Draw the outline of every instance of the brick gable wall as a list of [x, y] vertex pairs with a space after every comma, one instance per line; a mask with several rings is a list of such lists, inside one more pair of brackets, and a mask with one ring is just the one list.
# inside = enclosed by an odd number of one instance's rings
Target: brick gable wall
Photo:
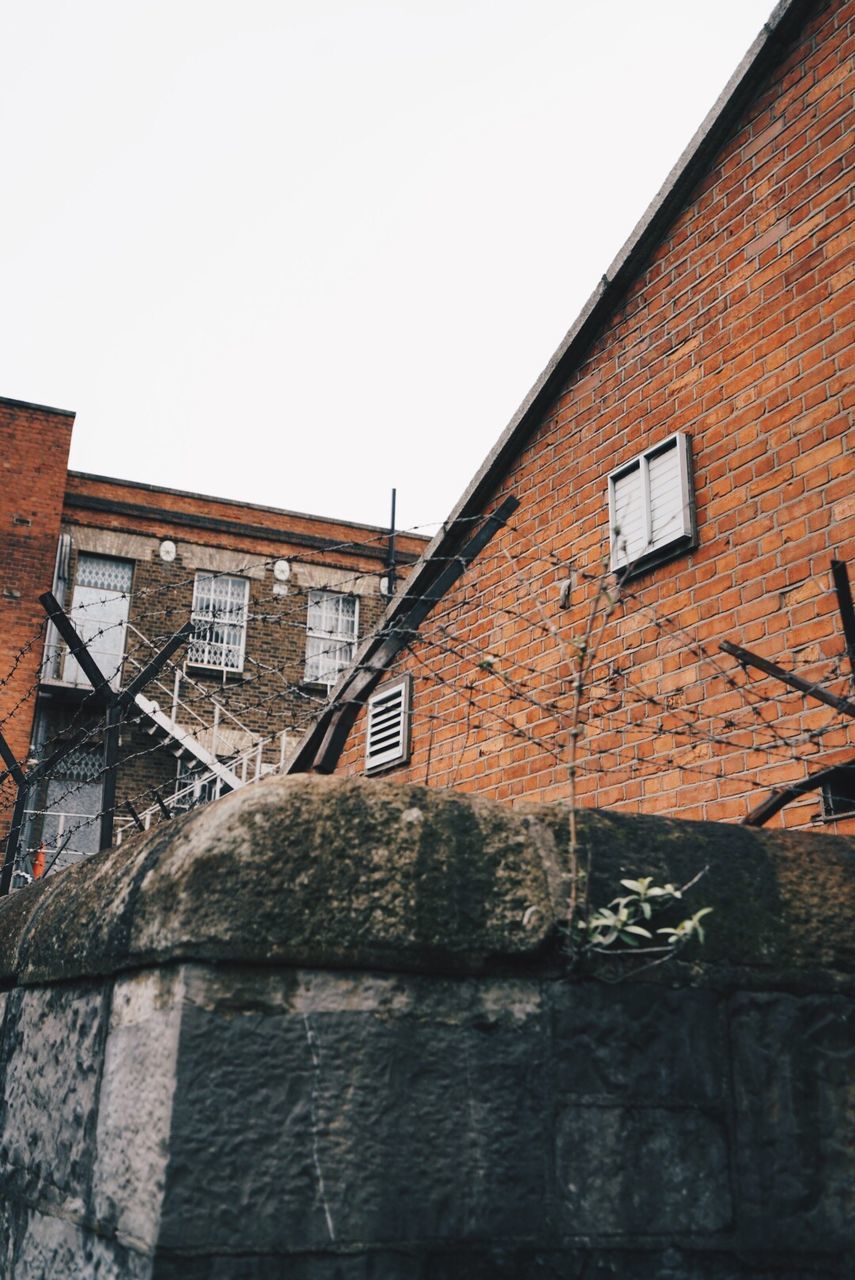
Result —
[[[770, 788], [853, 753], [852, 722], [741, 671], [717, 646], [728, 638], [814, 678], [826, 678], [842, 665], [843, 641], [828, 569], [832, 558], [848, 559], [855, 580], [855, 507], [851, 427], [852, 274], [851, 179], [846, 166], [853, 122], [855, 3], [821, 5], [761, 92], [609, 323], [548, 409], [486, 509], [511, 492], [521, 503], [511, 522], [431, 613], [411, 651], [393, 667], [414, 673], [412, 756], [393, 776], [505, 798], [563, 799], [568, 795], [566, 757], [571, 646], [582, 636], [608, 548], [607, 476], [611, 470], [678, 430], [691, 436], [699, 547], [635, 579], [602, 634], [580, 749], [580, 803], [737, 821]], [[344, 773], [361, 773], [364, 745], [361, 717], [337, 768]], [[811, 822], [820, 805], [815, 794], [785, 810], [777, 822], [796, 827]], [[573, 572], [570, 608], [559, 607], [559, 586]], [[830, 686], [847, 693], [845, 677]]]

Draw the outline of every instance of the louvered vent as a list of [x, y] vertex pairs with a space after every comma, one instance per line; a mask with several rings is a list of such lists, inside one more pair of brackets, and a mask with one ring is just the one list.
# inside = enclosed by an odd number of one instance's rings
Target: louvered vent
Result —
[[382, 686], [368, 699], [368, 716], [365, 764], [366, 772], [371, 772], [405, 761], [409, 756], [410, 677], [406, 676]]
[[612, 556], [611, 569], [640, 570], [695, 544], [696, 536], [691, 488], [688, 439], [684, 433], [676, 433], [612, 473], [609, 478], [609, 498]]

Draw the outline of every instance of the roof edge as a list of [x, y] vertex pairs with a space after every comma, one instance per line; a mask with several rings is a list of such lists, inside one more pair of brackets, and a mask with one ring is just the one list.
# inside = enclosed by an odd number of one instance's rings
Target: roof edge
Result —
[[556, 381], [567, 376], [572, 360], [592, 339], [645, 262], [651, 246], [666, 232], [683, 208], [708, 162], [713, 158], [755, 89], [757, 78], [777, 65], [779, 48], [808, 17], [819, 10], [815, 0], [780, 0], [643, 214], [509, 422], [422, 557], [426, 562], [444, 543], [448, 532], [500, 477], [504, 467], [529, 426], [529, 416], [555, 388]]
[[490, 452], [407, 578], [406, 589], [393, 599], [380, 622], [359, 648], [353, 664], [332, 691], [330, 702], [302, 737], [293, 759], [304, 769], [313, 744], [319, 745], [333, 711], [345, 700], [354, 675], [365, 667], [383, 637], [407, 603], [429, 587], [442, 568], [436, 561], [452, 554], [474, 519], [481, 513], [485, 500], [495, 491], [506, 467], [527, 438], [535, 411], [569, 373], [574, 359], [585, 351], [645, 263], [651, 247], [667, 231], [684, 207], [707, 164], [715, 157], [727, 134], [755, 90], [758, 79], [778, 65], [780, 48], [818, 8], [815, 0], [780, 0], [643, 214]]
[[[367, 524], [346, 519], [319, 515], [202, 493], [80, 471], [69, 469], [68, 477], [151, 492], [215, 503], [244, 510], [253, 510], [330, 525], [336, 525], [386, 535], [390, 532], [388, 526]], [[396, 537], [402, 536], [424, 541], [426, 536], [406, 530], [396, 530]]]
[[76, 410], [66, 410], [56, 407], [0, 395], [0, 404], [47, 414], [74, 419], [76, 415]]

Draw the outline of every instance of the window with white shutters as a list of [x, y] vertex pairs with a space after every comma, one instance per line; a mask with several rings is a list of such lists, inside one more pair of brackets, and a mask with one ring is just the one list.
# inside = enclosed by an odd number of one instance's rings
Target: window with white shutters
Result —
[[194, 633], [187, 647], [187, 660], [190, 665], [225, 671], [241, 671], [243, 667], [249, 590], [249, 579], [221, 574], [201, 572], [196, 574], [191, 618], [194, 626]]
[[310, 683], [333, 685], [340, 672], [350, 665], [354, 656], [358, 634], [358, 597], [321, 590], [310, 590], [308, 596], [305, 680]]
[[688, 440], [684, 433], [677, 433], [613, 472], [609, 477], [609, 509], [611, 540], [611, 569], [627, 573], [640, 571], [696, 544], [696, 538]]
[[366, 772], [371, 772], [407, 761], [409, 754], [409, 736], [411, 680], [408, 675], [383, 685], [369, 697], [367, 707], [367, 719], [365, 765]]

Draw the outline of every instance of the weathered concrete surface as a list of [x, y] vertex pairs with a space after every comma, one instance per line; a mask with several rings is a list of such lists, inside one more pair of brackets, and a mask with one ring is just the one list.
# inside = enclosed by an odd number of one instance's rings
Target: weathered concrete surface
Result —
[[[386, 782], [296, 776], [249, 788], [108, 854], [98, 856], [45, 883], [21, 891], [0, 906], [0, 981], [38, 982], [102, 975], [167, 960], [192, 959], [474, 973], [500, 958], [513, 963], [537, 958], [555, 938], [566, 909], [568, 816], [561, 805], [512, 808], [455, 793]], [[855, 940], [844, 908], [852, 899], [852, 840], [759, 832], [745, 828], [589, 811], [580, 814], [581, 853], [593, 855], [592, 902], [609, 901], [623, 876], [645, 874], [682, 884], [708, 866], [699, 899], [717, 911], [702, 963], [717, 969], [719, 981], [772, 973], [849, 984], [855, 975]]]
[[154, 1251], [158, 1241], [169, 1144], [184, 986], [182, 971], [172, 968], [137, 973], [117, 980], [113, 988], [109, 1027], [101, 1076], [92, 1188], [92, 1211], [96, 1220], [122, 1243], [141, 1251]]
[[593, 853], [593, 902], [609, 899], [623, 874], [684, 881], [709, 864], [694, 905], [715, 905], [704, 957], [643, 973], [562, 969], [559, 926], [564, 914], [566, 815], [559, 809], [516, 810], [421, 788], [297, 778], [248, 791], [12, 897], [0, 910], [0, 952], [9, 989], [0, 993], [0, 1280], [58, 1277], [147, 1280], [524, 1280], [531, 1276], [581, 1280], [852, 1280], [854, 1210], [852, 956], [843, 908], [852, 842], [771, 837], [736, 829], [589, 813], [582, 822], [583, 851]]

